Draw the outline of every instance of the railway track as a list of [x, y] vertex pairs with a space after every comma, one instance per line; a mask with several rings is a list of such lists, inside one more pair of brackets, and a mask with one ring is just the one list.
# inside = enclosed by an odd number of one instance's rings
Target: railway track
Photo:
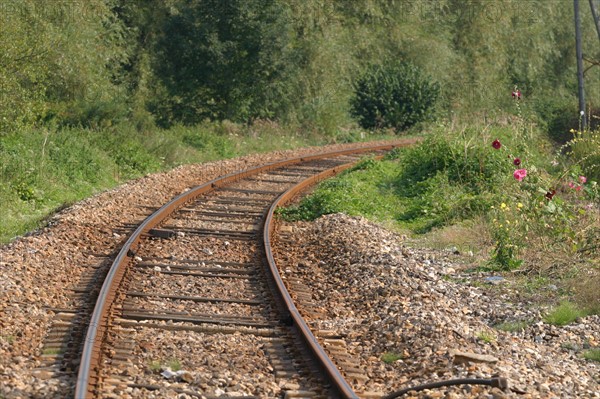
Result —
[[[120, 250], [111, 265], [88, 281], [82, 291], [90, 291], [104, 280], [95, 305], [79, 312], [58, 314], [56, 333], [52, 341], [69, 348], [62, 360], [64, 373], [75, 367], [79, 372], [74, 394], [75, 398], [168, 397], [282, 397], [286, 398], [367, 397], [367, 393], [353, 392], [348, 381], [355, 384], [365, 377], [352, 364], [335, 332], [319, 331], [316, 337], [308, 328], [291, 299], [303, 300], [303, 308], [312, 308], [311, 317], [318, 317], [318, 304], [310, 304], [300, 281], [284, 283], [278, 273], [270, 247], [275, 208], [312, 184], [336, 173], [358, 161], [366, 153], [383, 152], [409, 143], [398, 143], [389, 146], [356, 149], [277, 162], [217, 179], [184, 193], [159, 209], [139, 225]], [[80, 337], [82, 349], [74, 337]]]

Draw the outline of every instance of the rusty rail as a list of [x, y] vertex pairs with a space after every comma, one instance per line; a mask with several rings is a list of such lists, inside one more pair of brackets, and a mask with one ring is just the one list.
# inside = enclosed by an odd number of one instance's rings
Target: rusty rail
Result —
[[282, 194], [272, 205], [266, 217], [263, 237], [265, 250], [270, 270], [275, 280], [279, 295], [285, 303], [290, 316], [294, 323], [301, 332], [301, 335], [309, 349], [318, 359], [324, 371], [329, 377], [341, 397], [349, 399], [359, 399], [357, 395], [352, 389], [340, 372], [337, 366], [335, 365], [319, 343], [295, 305], [293, 300], [284, 283], [278, 270], [273, 254], [271, 246], [271, 237], [274, 232], [274, 213], [277, 208], [286, 204], [303, 191], [325, 179], [332, 177], [341, 172], [351, 167], [356, 163], [349, 163], [325, 171], [303, 181]]
[[[387, 150], [412, 144], [415, 140], [404, 141], [370, 147], [361, 147], [284, 160], [267, 164], [244, 171], [230, 174], [223, 176], [196, 187], [174, 198], [143, 221], [128, 239], [113, 262], [99, 294], [89, 325], [83, 347], [75, 391], [75, 399], [83, 399], [93, 397], [94, 393], [94, 388], [99, 379], [98, 373], [100, 369], [100, 356], [103, 339], [108, 327], [111, 316], [113, 303], [119, 286], [127, 268], [135, 254], [141, 238], [179, 208], [201, 195], [212, 191], [217, 188], [244, 178], [274, 169], [309, 161], [332, 157], [370, 152]], [[318, 175], [310, 179], [311, 183], [301, 184], [303, 188], [317, 181], [342, 170], [339, 166], [328, 173]], [[344, 397], [355, 398], [355, 394], [340, 381], [339, 389]], [[301, 332], [310, 334], [304, 338], [306, 342], [316, 342], [315, 337], [305, 328], [301, 328]], [[319, 351], [315, 348], [313, 350], [321, 361], [326, 361], [323, 350]], [[334, 375], [335, 366], [331, 364], [325, 366], [329, 375]], [[296, 315], [291, 314], [299, 327], [301, 318], [295, 309]], [[288, 309], [291, 300], [286, 290], [283, 298], [287, 297]], [[269, 224], [272, 223], [272, 212], [269, 212]], [[277, 286], [282, 286], [281, 278], [276, 276], [279, 280]], [[270, 270], [276, 269], [274, 262]], [[280, 199], [289, 198], [284, 194]]]

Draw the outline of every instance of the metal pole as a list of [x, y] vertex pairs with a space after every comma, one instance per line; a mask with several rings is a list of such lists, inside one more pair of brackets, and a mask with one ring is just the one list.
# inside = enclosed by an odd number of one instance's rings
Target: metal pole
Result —
[[579, 13], [579, 0], [574, 0], [574, 18], [575, 22], [576, 44], [577, 67], [578, 85], [579, 104], [579, 108], [581, 124], [581, 128], [584, 129], [587, 127], [587, 120], [585, 112], [585, 98], [583, 74], [583, 57], [581, 43], [581, 31]]
[[600, 40], [600, 16], [599, 18], [598, 12], [594, 3], [594, 0], [589, 0], [591, 11], [595, 24], [597, 32], [599, 38]]

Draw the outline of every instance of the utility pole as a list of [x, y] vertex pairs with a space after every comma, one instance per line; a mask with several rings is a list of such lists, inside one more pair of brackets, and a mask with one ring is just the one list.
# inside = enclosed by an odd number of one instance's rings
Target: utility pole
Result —
[[589, 0], [592, 16], [593, 17], [597, 32], [597, 33], [600, 40], [600, 18], [598, 14], [598, 12], [594, 3], [594, 0]]
[[585, 102], [585, 98], [583, 74], [583, 59], [581, 37], [581, 26], [579, 15], [579, 0], [574, 0], [574, 14], [575, 26], [576, 46], [577, 68], [578, 84], [579, 106], [579, 110], [582, 130], [587, 127], [587, 120], [585, 110], [586, 107]]

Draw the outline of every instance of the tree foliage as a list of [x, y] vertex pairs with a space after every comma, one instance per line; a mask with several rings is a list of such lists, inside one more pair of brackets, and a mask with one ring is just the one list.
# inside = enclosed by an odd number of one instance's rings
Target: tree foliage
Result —
[[161, 34], [155, 45], [154, 70], [159, 83], [164, 88], [167, 101], [153, 106], [166, 122], [182, 121], [186, 123], [197, 123], [205, 119], [225, 119], [244, 121], [254, 118], [273, 118], [277, 111], [286, 106], [286, 99], [290, 97], [284, 81], [295, 67], [289, 50], [295, 34], [288, 27], [290, 23], [289, 9], [279, 2], [272, 0], [235, 0], [231, 1], [209, 0], [180, 2], [170, 9], [161, 26]]
[[[93, 128], [106, 127], [130, 119], [141, 129], [157, 122], [165, 126], [176, 123], [195, 124], [206, 119], [246, 122], [255, 119], [274, 119], [328, 132], [351, 122], [351, 103], [356, 83], [371, 65], [393, 60], [411, 63], [440, 83], [441, 109], [456, 113], [511, 108], [509, 91], [518, 84], [534, 110], [544, 110], [549, 98], [572, 102], [576, 86], [571, 2], [459, 0], [419, 1], [353, 0], [149, 0], [145, 1], [105, 0], [70, 1], [8, 0], [0, 2], [0, 131], [17, 130], [35, 124], [81, 125]], [[589, 59], [600, 59], [598, 40], [588, 8], [582, 7], [584, 51]], [[599, 103], [600, 68], [592, 67], [585, 73], [589, 103]]]
[[439, 93], [439, 85], [423, 74], [419, 68], [407, 63], [379, 65], [370, 68], [365, 75], [358, 80], [355, 97], [352, 102], [352, 111], [362, 127], [369, 129], [390, 127], [400, 131], [410, 127], [418, 123], [431, 118], [434, 106]]

